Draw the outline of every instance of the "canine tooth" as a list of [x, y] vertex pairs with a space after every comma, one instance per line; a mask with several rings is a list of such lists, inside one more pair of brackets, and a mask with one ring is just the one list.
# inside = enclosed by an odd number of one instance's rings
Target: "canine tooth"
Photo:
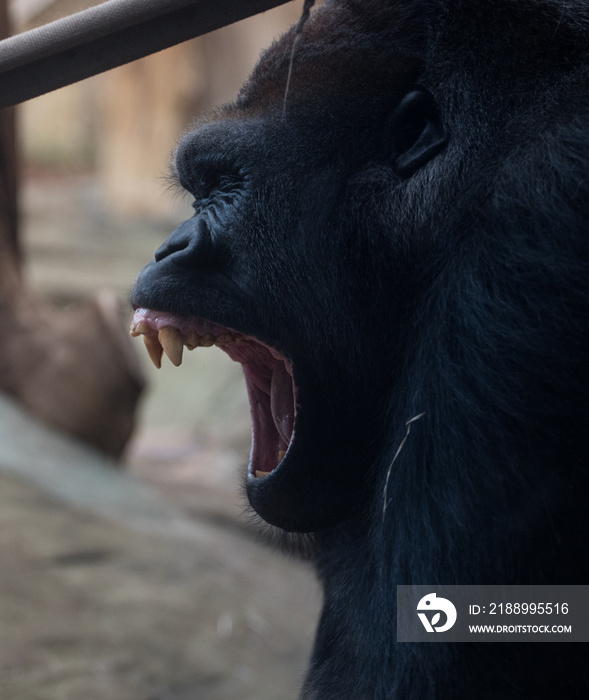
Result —
[[168, 326], [161, 328], [158, 334], [159, 341], [163, 347], [164, 352], [175, 366], [179, 366], [182, 362], [183, 344], [182, 338], [179, 332], [175, 328]]
[[163, 352], [163, 348], [159, 341], [158, 337], [150, 335], [143, 335], [143, 339], [149, 356], [152, 361], [157, 369], [161, 368], [161, 360]]
[[142, 321], [136, 324], [132, 324], [129, 332], [131, 336], [135, 337], [146, 334], [149, 330], [149, 326], [144, 322]]
[[268, 476], [271, 472], [267, 471], [255, 470], [255, 477], [258, 478], [264, 477]]
[[278, 454], [279, 460], [280, 461], [282, 461], [283, 460], [286, 453], [286, 450], [279, 450]]

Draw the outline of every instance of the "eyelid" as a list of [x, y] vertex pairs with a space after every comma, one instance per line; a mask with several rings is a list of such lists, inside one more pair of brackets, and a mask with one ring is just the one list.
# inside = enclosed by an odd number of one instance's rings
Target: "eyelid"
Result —
[[229, 179], [239, 182], [244, 180], [244, 171], [241, 165], [234, 155], [228, 155], [224, 153], [198, 153], [195, 149], [181, 148], [176, 155], [175, 161], [172, 166], [175, 175], [185, 189], [197, 196], [202, 189], [207, 189], [207, 184], [219, 180], [225, 181]]

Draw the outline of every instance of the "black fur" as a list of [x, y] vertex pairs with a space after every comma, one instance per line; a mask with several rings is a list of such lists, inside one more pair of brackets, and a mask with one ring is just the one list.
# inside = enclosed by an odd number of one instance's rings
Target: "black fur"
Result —
[[[273, 475], [247, 486], [251, 504], [266, 520], [289, 531], [312, 532], [317, 569], [325, 590], [325, 603], [304, 695], [307, 700], [521, 700], [589, 697], [589, 669], [585, 644], [396, 644], [396, 584], [501, 583], [589, 584], [588, 466], [589, 434], [589, 6], [585, 0], [333, 0], [311, 15], [297, 48], [285, 113], [283, 103], [293, 32], [269, 49], [235, 103], [203, 121], [181, 143], [176, 164], [181, 182], [200, 201], [211, 241], [203, 247], [193, 224], [141, 274], [135, 289], [133, 303], [204, 317], [258, 337], [283, 350], [293, 361], [300, 402], [293, 452]], [[224, 202], [206, 184], [211, 172], [232, 174]], [[407, 431], [407, 421], [422, 413], [392, 467], [391, 463]], [[413, 110], [398, 110], [405, 96], [414, 92]]]

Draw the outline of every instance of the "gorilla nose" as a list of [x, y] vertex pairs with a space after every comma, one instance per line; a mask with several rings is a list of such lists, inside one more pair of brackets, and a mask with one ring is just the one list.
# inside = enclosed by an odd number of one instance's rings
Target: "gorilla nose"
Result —
[[192, 269], [206, 267], [211, 261], [212, 247], [211, 234], [208, 224], [203, 218], [195, 216], [182, 224], [175, 230], [155, 253], [156, 264], [167, 258], [179, 267]]

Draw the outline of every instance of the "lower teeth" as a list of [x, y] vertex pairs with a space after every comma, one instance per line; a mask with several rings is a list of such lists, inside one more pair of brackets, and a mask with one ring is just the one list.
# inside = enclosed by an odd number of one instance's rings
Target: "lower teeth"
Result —
[[[272, 472], [270, 471], [255, 470], [254, 474], [256, 478], [260, 478], [268, 476]], [[279, 462], [283, 460], [285, 456], [286, 452], [286, 450], [279, 450], [278, 454], [279, 460]]]

